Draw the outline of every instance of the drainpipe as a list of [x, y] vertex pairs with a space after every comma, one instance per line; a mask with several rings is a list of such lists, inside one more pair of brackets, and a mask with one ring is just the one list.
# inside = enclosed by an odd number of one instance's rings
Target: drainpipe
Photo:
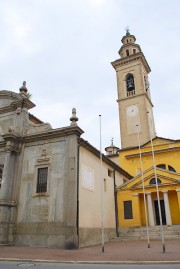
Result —
[[76, 224], [77, 229], [78, 245], [78, 249], [79, 247], [79, 179], [80, 163], [80, 147], [84, 144], [83, 142], [79, 142], [79, 145], [77, 147], [77, 209]]
[[118, 229], [119, 225], [118, 218], [118, 211], [117, 198], [116, 183], [115, 169], [113, 172], [114, 186], [114, 194], [115, 208], [115, 217], [116, 229], [116, 233], [117, 237], [119, 237], [119, 233]]
[[76, 221], [77, 231], [78, 245], [78, 249], [79, 247], [79, 178], [80, 162], [79, 160], [80, 156], [80, 148], [81, 144], [79, 144], [77, 148], [77, 212]]

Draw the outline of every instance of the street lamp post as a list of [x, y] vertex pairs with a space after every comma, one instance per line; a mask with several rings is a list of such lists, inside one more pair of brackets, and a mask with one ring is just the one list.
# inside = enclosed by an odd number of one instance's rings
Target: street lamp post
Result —
[[142, 161], [142, 156], [140, 144], [139, 126], [137, 123], [136, 127], [137, 125], [138, 133], [138, 143], [139, 147], [140, 163], [141, 170], [142, 182], [143, 192], [144, 204], [145, 216], [146, 224], [147, 238], [148, 244], [148, 248], [150, 248], [150, 243], [149, 232], [149, 228], [148, 221], [147, 212], [146, 197], [145, 192], [144, 179], [144, 175]]
[[154, 170], [155, 180], [157, 196], [158, 204], [158, 209], [160, 221], [161, 232], [162, 244], [163, 249], [163, 253], [165, 253], [165, 245], [163, 229], [162, 220], [161, 206], [160, 203], [159, 190], [157, 178], [156, 167], [155, 157], [154, 152], [154, 148], [152, 139], [151, 126], [150, 121], [149, 112], [147, 112], [148, 116], [148, 120], [149, 126], [150, 137], [152, 153], [153, 164]]
[[103, 196], [103, 181], [104, 183], [102, 168], [102, 151], [101, 134], [101, 115], [99, 115], [99, 119], [100, 133], [100, 181], [101, 185], [100, 183], [101, 193], [101, 238], [102, 248], [102, 252], [104, 252], [104, 212], [103, 199], [104, 201]]

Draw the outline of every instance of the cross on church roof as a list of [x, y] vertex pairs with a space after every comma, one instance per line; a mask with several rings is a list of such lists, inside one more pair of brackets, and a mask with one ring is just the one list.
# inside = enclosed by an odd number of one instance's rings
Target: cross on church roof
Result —
[[130, 35], [130, 30], [128, 25], [125, 29], [126, 31], [126, 35]]

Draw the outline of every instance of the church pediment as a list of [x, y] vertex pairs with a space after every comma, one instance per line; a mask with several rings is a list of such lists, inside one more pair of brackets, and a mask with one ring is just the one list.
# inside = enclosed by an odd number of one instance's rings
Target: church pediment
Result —
[[[180, 174], [166, 170], [158, 168], [156, 168], [156, 173], [159, 184], [159, 186], [174, 185], [180, 184]], [[133, 179], [119, 187], [118, 189], [131, 189], [131, 190], [135, 189], [139, 189], [143, 188], [142, 178], [142, 174], [139, 174], [139, 175], [133, 178]], [[154, 186], [155, 184], [155, 178], [154, 167], [152, 167], [148, 169], [143, 173], [144, 184], [145, 188], [150, 188]]]
[[[155, 137], [153, 140], [153, 145], [155, 146], [159, 146], [164, 145], [171, 144], [175, 142], [176, 141], [171, 139], [160, 137]], [[151, 141], [148, 142], [141, 146], [142, 150], [143, 149], [151, 147]]]

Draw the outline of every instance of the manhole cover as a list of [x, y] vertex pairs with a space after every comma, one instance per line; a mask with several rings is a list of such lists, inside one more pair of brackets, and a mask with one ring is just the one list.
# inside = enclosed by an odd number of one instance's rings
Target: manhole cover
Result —
[[19, 267], [29, 267], [36, 266], [36, 264], [32, 263], [21, 263], [16, 265]]

